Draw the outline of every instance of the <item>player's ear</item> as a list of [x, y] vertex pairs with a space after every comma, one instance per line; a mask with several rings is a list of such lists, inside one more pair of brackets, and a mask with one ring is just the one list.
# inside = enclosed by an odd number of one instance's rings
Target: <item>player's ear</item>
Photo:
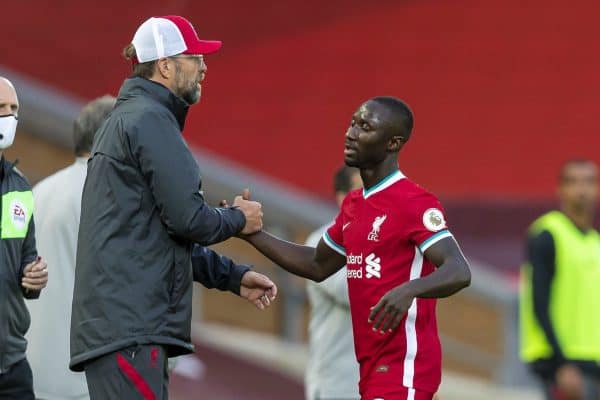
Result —
[[402, 136], [393, 136], [388, 143], [388, 150], [391, 152], [399, 152], [400, 150], [406, 142], [406, 139]]

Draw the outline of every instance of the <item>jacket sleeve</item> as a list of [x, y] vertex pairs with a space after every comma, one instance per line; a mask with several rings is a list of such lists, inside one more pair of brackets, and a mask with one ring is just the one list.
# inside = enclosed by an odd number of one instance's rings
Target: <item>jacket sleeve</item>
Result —
[[528, 243], [528, 255], [529, 261], [532, 267], [532, 285], [534, 314], [548, 341], [553, 350], [553, 361], [559, 364], [564, 363], [564, 357], [556, 336], [551, 320], [549, 311], [551, 290], [551, 286], [555, 273], [555, 250], [553, 236], [547, 231], [543, 231], [537, 235], [530, 237]]
[[130, 141], [132, 149], [144, 177], [152, 192], [163, 222], [172, 234], [205, 245], [221, 242], [239, 233], [245, 225], [245, 218], [242, 212], [235, 208], [212, 208], [206, 203], [201, 191], [201, 179], [198, 166], [174, 121], [162, 113], [144, 113], [133, 126]]
[[[37, 253], [35, 237], [35, 225], [33, 215], [30, 220], [29, 225], [26, 236], [23, 243], [22, 248], [20, 271], [20, 277], [22, 277], [25, 266], [34, 261], [38, 255]], [[28, 299], [35, 299], [39, 298], [41, 291], [39, 290], [33, 290], [27, 289], [21, 286], [21, 289], [24, 297]], [[19, 278], [19, 284], [21, 284], [21, 280]]]
[[232, 260], [196, 243], [192, 251], [192, 264], [194, 281], [198, 282], [208, 288], [216, 288], [223, 291], [227, 290], [239, 295], [242, 277], [251, 268], [247, 266], [235, 264]]

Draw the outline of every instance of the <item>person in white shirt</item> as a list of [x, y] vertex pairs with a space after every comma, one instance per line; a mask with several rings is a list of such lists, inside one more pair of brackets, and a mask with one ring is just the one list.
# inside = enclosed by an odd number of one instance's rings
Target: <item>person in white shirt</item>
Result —
[[69, 346], [71, 311], [73, 292], [78, 231], [80, 217], [82, 192], [87, 172], [87, 162], [95, 133], [114, 106], [116, 99], [111, 96], [103, 96], [92, 101], [84, 107], [74, 124], [73, 133], [76, 159], [74, 163], [39, 182], [33, 189], [35, 209], [34, 216], [36, 223], [36, 238], [39, 251], [44, 254], [48, 264], [52, 266], [52, 277], [38, 302], [28, 303], [31, 319], [31, 327], [26, 337], [29, 342], [27, 354], [34, 375], [34, 390], [37, 399], [50, 400], [78, 400], [89, 399], [88, 390], [84, 374], [71, 372], [68, 367], [70, 356]]
[[[345, 267], [319, 284], [308, 280], [307, 289], [310, 306], [309, 339], [309, 357], [305, 375], [305, 394], [307, 400], [348, 400], [361, 399], [358, 391], [359, 373], [359, 366], [355, 357], [351, 318], [349, 304], [346, 271]], [[358, 169], [345, 166], [338, 170], [334, 176], [334, 187], [336, 199], [339, 207], [348, 192], [362, 187], [362, 181]], [[328, 226], [324, 226], [311, 233], [307, 239], [306, 244], [310, 246], [316, 246]]]

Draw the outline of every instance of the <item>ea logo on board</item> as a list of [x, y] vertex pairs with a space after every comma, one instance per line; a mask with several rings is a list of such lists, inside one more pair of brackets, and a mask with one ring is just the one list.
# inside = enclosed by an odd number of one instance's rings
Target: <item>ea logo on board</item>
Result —
[[10, 206], [10, 215], [12, 223], [16, 229], [24, 229], [26, 225], [26, 220], [27, 210], [21, 202], [17, 201], [13, 201]]

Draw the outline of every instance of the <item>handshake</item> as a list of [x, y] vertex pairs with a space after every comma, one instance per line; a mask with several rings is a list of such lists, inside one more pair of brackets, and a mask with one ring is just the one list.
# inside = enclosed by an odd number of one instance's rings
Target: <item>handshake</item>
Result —
[[[263, 229], [263, 223], [262, 219], [263, 215], [261, 203], [250, 200], [250, 193], [249, 189], [244, 189], [241, 195], [236, 196], [233, 203], [233, 207], [237, 207], [245, 215], [246, 223], [240, 234], [243, 235], [250, 235]], [[222, 200], [219, 205], [222, 207], [229, 207], [229, 206], [226, 200]]]

